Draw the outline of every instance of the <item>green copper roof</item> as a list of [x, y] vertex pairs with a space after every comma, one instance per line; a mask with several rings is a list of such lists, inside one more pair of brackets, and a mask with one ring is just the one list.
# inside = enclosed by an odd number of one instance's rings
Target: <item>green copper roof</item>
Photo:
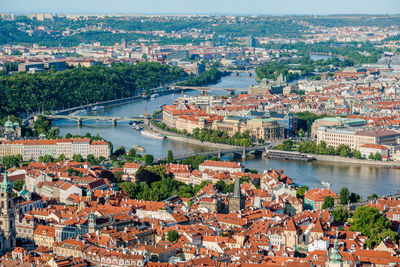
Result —
[[337, 236], [336, 237], [334, 241], [334, 249], [333, 247], [332, 251], [329, 256], [329, 263], [341, 263], [342, 261], [342, 257], [339, 252]]
[[340, 120], [340, 118], [336, 117], [327, 117], [320, 119], [320, 120], [328, 122], [339, 122]]
[[13, 127], [13, 124], [10, 120], [10, 116], [8, 116], [8, 118], [4, 125], [6, 127]]
[[253, 119], [250, 121], [257, 122], [273, 122], [277, 121], [275, 119], [267, 118], [255, 118], [257, 119]]
[[0, 186], [0, 191], [3, 192], [7, 192], [11, 191], [12, 187], [8, 180], [8, 175], [6, 171], [3, 176], [3, 180]]

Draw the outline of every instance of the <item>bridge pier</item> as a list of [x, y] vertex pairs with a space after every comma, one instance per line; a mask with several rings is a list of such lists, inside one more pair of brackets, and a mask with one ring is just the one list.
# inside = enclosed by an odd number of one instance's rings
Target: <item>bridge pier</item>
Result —
[[245, 159], [246, 157], [246, 149], [243, 145], [243, 148], [242, 159]]
[[230, 92], [229, 90], [229, 93], [231, 96], [235, 95], [235, 91], [231, 90]]
[[252, 73], [251, 72], [248, 73], [250, 78], [251, 76], [252, 78]]
[[82, 118], [80, 117], [79, 116], [77, 120], [78, 124], [78, 127], [81, 127], [82, 125]]
[[221, 149], [219, 149], [218, 152], [218, 158], [222, 159], [221, 158]]
[[235, 75], [238, 76], [239, 76], [239, 72], [235, 72]]
[[112, 126], [116, 126], [117, 124], [117, 120], [116, 119], [112, 119]]

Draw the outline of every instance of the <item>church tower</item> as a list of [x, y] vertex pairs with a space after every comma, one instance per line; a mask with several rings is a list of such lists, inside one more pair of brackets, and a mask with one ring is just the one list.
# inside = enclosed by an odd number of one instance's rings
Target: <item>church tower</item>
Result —
[[96, 230], [96, 216], [93, 212], [92, 210], [88, 216], [88, 233], [94, 233]]
[[3, 253], [12, 250], [16, 245], [16, 240], [15, 217], [15, 212], [12, 194], [12, 187], [8, 180], [8, 174], [4, 173], [2, 182], [0, 185], [0, 252]]
[[239, 178], [235, 180], [234, 185], [234, 190], [233, 195], [230, 196], [228, 200], [229, 202], [229, 212], [236, 212], [241, 210], [245, 208], [245, 197], [241, 195], [240, 183], [240, 179]]

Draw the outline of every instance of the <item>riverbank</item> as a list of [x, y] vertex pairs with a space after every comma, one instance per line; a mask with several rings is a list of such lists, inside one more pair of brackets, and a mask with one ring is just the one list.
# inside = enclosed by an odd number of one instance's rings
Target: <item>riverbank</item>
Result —
[[[333, 155], [326, 155], [307, 153], [300, 153], [302, 154], [313, 158], [318, 161], [325, 162], [342, 163], [351, 164], [362, 165], [366, 165], [382, 167], [399, 167], [400, 169], [400, 161], [382, 161], [363, 159], [358, 159]], [[289, 152], [294, 153], [290, 151], [279, 150], [274, 150], [276, 151]]]
[[363, 159], [358, 159], [345, 157], [326, 155], [310, 154], [306, 154], [314, 157], [317, 161], [331, 162], [344, 163], [362, 165], [366, 165], [384, 167], [399, 167], [400, 169], [400, 161], [379, 161]]
[[167, 139], [174, 140], [180, 142], [201, 146], [209, 148], [220, 149], [230, 149], [237, 148], [237, 146], [227, 144], [215, 143], [208, 142], [204, 141], [203, 142], [199, 140], [187, 137], [187, 136], [182, 135], [163, 130], [157, 127], [153, 124], [151, 123], [149, 127], [151, 130], [164, 135], [167, 136]]

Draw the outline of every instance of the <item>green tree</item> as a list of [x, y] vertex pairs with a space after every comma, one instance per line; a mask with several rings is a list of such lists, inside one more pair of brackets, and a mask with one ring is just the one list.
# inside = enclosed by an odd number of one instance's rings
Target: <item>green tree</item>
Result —
[[46, 163], [53, 162], [54, 160], [54, 158], [50, 155], [45, 155], [43, 158], [43, 162]]
[[25, 183], [25, 181], [23, 180], [16, 180], [13, 184], [13, 188], [17, 190], [17, 191], [21, 191]]
[[298, 136], [300, 137], [304, 137], [305, 136], [305, 132], [301, 127], [298, 132]]
[[136, 198], [137, 195], [140, 189], [138, 185], [134, 183], [130, 182], [120, 182], [122, 183], [118, 183], [119, 188], [123, 191], [131, 198]]
[[98, 162], [94, 155], [92, 154], [90, 154], [88, 155], [86, 160], [92, 165], [97, 165], [98, 163]]
[[172, 150], [168, 150], [167, 161], [169, 163], [173, 163], [174, 162], [173, 151]]
[[366, 198], [369, 200], [377, 199], [379, 196], [376, 194], [374, 193]]
[[50, 129], [51, 127], [51, 123], [47, 118], [42, 115], [38, 115], [37, 119], [34, 122], [34, 130], [36, 134], [37, 135], [44, 134], [46, 135]]
[[355, 193], [351, 193], [349, 199], [350, 203], [356, 203], [361, 201], [361, 196], [359, 194]]
[[153, 155], [149, 155], [147, 154], [145, 155], [144, 156], [144, 160], [146, 165], [152, 165], [154, 161], [154, 159]]
[[375, 158], [373, 153], [371, 151], [368, 158], [371, 160], [374, 160]]
[[354, 158], [358, 159], [362, 159], [362, 155], [360, 151], [358, 150], [354, 150], [353, 153]]
[[374, 160], [380, 161], [381, 160], [382, 160], [381, 154], [378, 152], [377, 151], [374, 155]]
[[67, 133], [65, 136], [66, 139], [71, 139], [72, 138], [72, 134], [71, 133]]
[[122, 146], [116, 150], [113, 154], [114, 156], [119, 157], [123, 155], [125, 155], [126, 152], [125, 147]]
[[349, 146], [342, 144], [338, 146], [337, 150], [337, 154], [341, 156], [342, 157], [350, 157], [351, 155], [351, 148]]
[[65, 159], [65, 155], [64, 154], [60, 154], [56, 161], [58, 162], [66, 160]]
[[118, 184], [122, 182], [122, 178], [123, 172], [121, 171], [116, 171], [114, 174], [114, 178], [116, 183]]
[[340, 203], [343, 204], [348, 204], [350, 196], [350, 193], [347, 187], [343, 187], [340, 191], [339, 196], [340, 194]]
[[340, 205], [341, 206], [336, 207], [332, 212], [333, 217], [335, 222], [342, 222], [342, 223], [346, 222], [350, 215], [349, 211], [347, 209]]
[[167, 234], [167, 240], [170, 242], [174, 242], [179, 239], [180, 236], [178, 232], [174, 230], [173, 231], [169, 231]]
[[381, 240], [389, 236], [395, 244], [399, 238], [399, 235], [395, 232], [391, 230], [391, 223], [386, 217], [381, 214], [379, 210], [373, 207], [362, 206], [357, 208], [353, 215], [352, 220], [353, 223], [351, 229], [353, 231], [360, 231], [363, 235], [368, 236], [366, 243], [367, 246], [372, 249], [381, 242]]
[[322, 208], [324, 209], [333, 208], [334, 206], [334, 198], [331, 196], [326, 196], [324, 199], [324, 200]]
[[17, 156], [11, 155], [5, 155], [2, 160], [3, 168], [6, 170], [12, 167], [18, 167], [19, 165], [19, 163], [16, 157]]
[[296, 196], [299, 198], [303, 198], [304, 196], [304, 195], [309, 188], [308, 186], [303, 186], [305, 185], [301, 186], [298, 189], [297, 187]]
[[85, 161], [81, 154], [75, 154], [72, 156], [72, 160], [78, 162], [83, 163]]
[[148, 185], [149, 185], [153, 182], [159, 181], [163, 178], [159, 174], [152, 171], [147, 168], [142, 166], [137, 171], [135, 177], [136, 175], [136, 180], [139, 184], [143, 182], [144, 182]]

